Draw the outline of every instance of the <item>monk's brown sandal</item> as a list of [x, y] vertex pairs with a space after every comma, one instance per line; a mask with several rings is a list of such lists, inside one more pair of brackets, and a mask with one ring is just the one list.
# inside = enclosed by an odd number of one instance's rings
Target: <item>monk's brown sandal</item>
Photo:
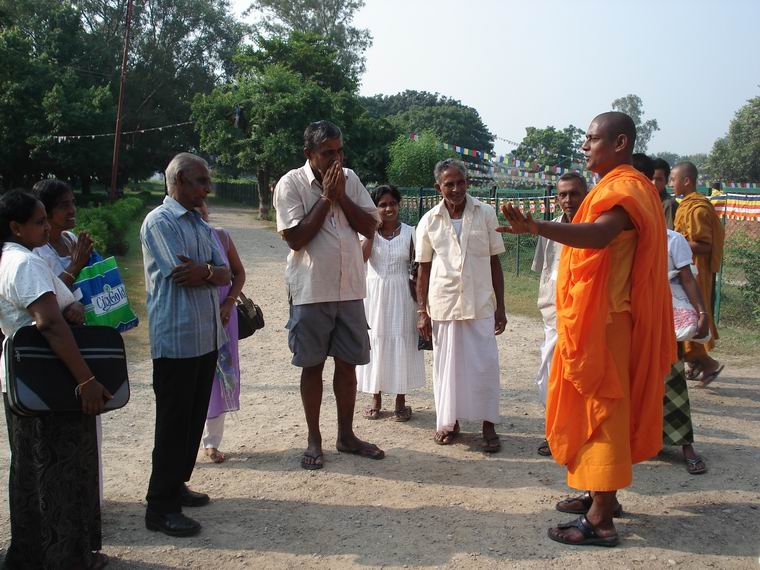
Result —
[[[617, 533], [613, 535], [604, 537], [599, 535], [595, 526], [583, 515], [568, 523], [562, 524], [548, 530], [548, 537], [554, 541], [569, 545], [578, 546], [594, 546], [613, 547], [619, 545], [619, 537]], [[572, 528], [577, 528], [581, 533], [583, 538], [579, 541], [572, 541], [567, 539], [560, 535], [558, 531], [567, 530]]]
[[[593, 502], [593, 498], [591, 492], [587, 491], [581, 495], [559, 501], [556, 505], [556, 510], [564, 513], [585, 515], [591, 507]], [[620, 503], [613, 512], [613, 518], [621, 518], [623, 515], [623, 509]], [[583, 509], [575, 509], [562, 505], [572, 502], [581, 502]]]

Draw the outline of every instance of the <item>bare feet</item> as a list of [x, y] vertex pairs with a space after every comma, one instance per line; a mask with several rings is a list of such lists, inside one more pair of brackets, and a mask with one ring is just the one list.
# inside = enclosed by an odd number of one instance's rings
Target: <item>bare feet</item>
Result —
[[354, 454], [366, 458], [379, 460], [384, 458], [385, 454], [377, 445], [367, 442], [361, 440], [352, 434], [351, 436], [341, 438], [336, 441], [336, 449], [342, 453]]
[[210, 458], [213, 463], [222, 463], [226, 460], [226, 456], [222, 452], [215, 448], [206, 448], [205, 451], [206, 456]]

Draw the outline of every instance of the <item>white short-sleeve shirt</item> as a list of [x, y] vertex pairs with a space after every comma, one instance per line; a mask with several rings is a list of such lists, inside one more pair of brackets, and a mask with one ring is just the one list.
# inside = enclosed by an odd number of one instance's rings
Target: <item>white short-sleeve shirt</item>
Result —
[[457, 238], [450, 216], [443, 201], [426, 213], [419, 222], [416, 232], [416, 251], [415, 260], [419, 262], [432, 262], [427, 302], [430, 318], [437, 321], [482, 319], [492, 316], [497, 306], [491, 277], [490, 261], [491, 256], [503, 253], [505, 248], [502, 237], [496, 230], [498, 222], [494, 208], [468, 195], [462, 219], [461, 238]]
[[[61, 275], [66, 269], [71, 262], [71, 255], [65, 256], [60, 256], [56, 250], [49, 244], [33, 249], [33, 252], [42, 258], [49, 266], [56, 276]], [[72, 248], [77, 242], [77, 236], [71, 232], [67, 231], [63, 231], [61, 235], [72, 244]], [[77, 287], [73, 291], [76, 300], [82, 299], [82, 291]]]
[[668, 258], [668, 269], [672, 294], [679, 299], [688, 299], [686, 294], [677, 275], [679, 270], [690, 265], [695, 276], [697, 272], [696, 266], [693, 263], [693, 253], [689, 244], [685, 237], [681, 234], [675, 231], [667, 229], [667, 236]]
[[[7, 339], [12, 337], [19, 328], [33, 324], [33, 320], [27, 308], [46, 293], [54, 293], [61, 311], [75, 301], [74, 295], [42, 259], [24, 246], [7, 241], [3, 246], [0, 261], [0, 328]], [[5, 363], [6, 351], [3, 350], [0, 378], [5, 392]]]
[[[298, 251], [291, 250], [287, 258], [286, 279], [289, 296], [294, 305], [322, 302], [345, 301], [363, 299], [366, 295], [365, 267], [358, 234], [351, 226], [345, 214], [338, 204], [333, 204], [319, 231], [309, 243]], [[282, 177], [275, 188], [273, 202], [276, 211], [277, 231], [281, 233], [298, 225], [320, 199], [322, 189], [307, 161], [303, 167], [292, 170]], [[346, 196], [362, 209], [380, 220], [376, 207], [366, 189], [352, 170], [344, 168]]]

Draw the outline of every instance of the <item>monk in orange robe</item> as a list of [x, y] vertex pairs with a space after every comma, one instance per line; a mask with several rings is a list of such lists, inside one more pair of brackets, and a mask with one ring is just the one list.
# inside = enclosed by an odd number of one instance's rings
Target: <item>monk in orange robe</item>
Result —
[[686, 238], [690, 245], [693, 253], [693, 259], [698, 271], [697, 280], [709, 320], [712, 339], [706, 343], [684, 342], [684, 361], [689, 364], [689, 378], [700, 378], [705, 387], [718, 377], [724, 368], [719, 362], [708, 355], [708, 351], [714, 348], [718, 334], [713, 317], [715, 274], [720, 271], [724, 241], [724, 228], [710, 200], [696, 191], [698, 171], [692, 162], [682, 162], [675, 165], [671, 173], [670, 182], [676, 195], [683, 197], [676, 214], [674, 228]]
[[549, 529], [549, 538], [566, 544], [612, 546], [620, 542], [612, 518], [622, 512], [615, 493], [632, 483], [632, 465], [656, 455], [662, 447], [662, 419], [663, 379], [676, 357], [670, 287], [668, 282], [666, 231], [658, 194], [652, 182], [630, 165], [636, 133], [632, 119], [624, 113], [612, 112], [597, 116], [590, 124], [583, 147], [588, 168], [602, 177], [599, 183], [587, 194], [571, 225], [535, 220], [508, 204], [501, 209], [510, 225], [497, 231], [536, 234], [564, 244], [557, 281], [557, 314], [558, 342], [551, 368], [547, 402], [546, 435], [555, 461], [567, 467], [567, 484], [586, 493], [558, 503], [557, 510], [583, 515], [571, 522]]

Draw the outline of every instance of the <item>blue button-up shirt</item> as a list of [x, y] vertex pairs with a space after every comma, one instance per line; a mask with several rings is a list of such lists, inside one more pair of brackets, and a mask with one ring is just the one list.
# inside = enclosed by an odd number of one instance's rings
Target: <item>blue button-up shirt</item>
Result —
[[140, 234], [143, 252], [147, 298], [147, 306], [152, 358], [188, 358], [204, 355], [223, 345], [228, 340], [220, 319], [217, 285], [211, 284], [197, 287], [177, 286], [171, 278], [172, 269], [181, 263], [177, 255], [183, 255], [199, 263], [221, 266], [225, 264], [210, 226], [204, 222], [196, 211], [187, 209], [168, 195], [162, 204], [147, 215], [142, 225]]

